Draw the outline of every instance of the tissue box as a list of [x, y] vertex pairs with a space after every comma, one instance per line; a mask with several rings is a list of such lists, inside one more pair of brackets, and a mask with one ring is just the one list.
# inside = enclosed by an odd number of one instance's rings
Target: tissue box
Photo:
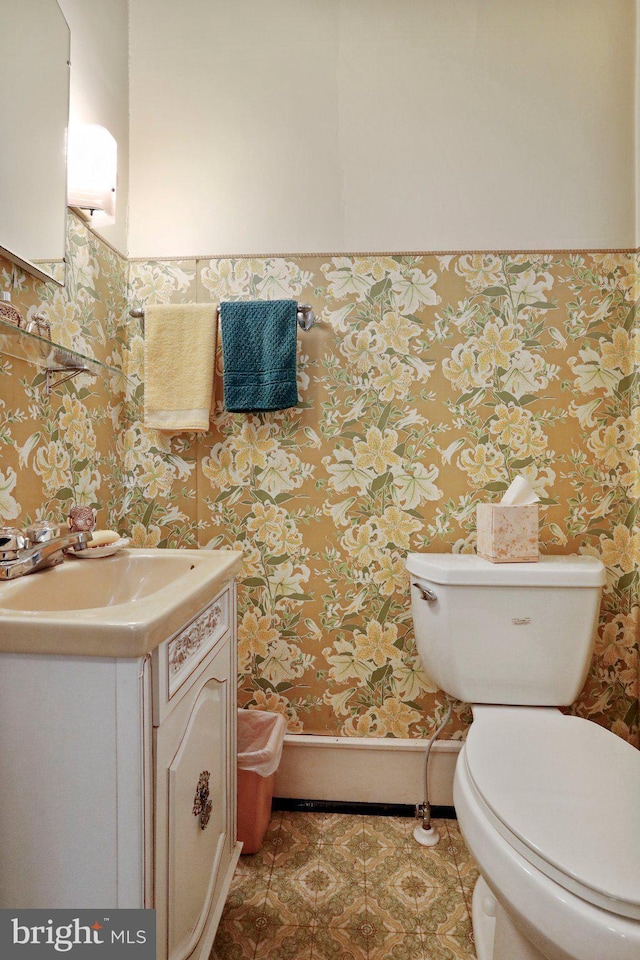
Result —
[[477, 551], [478, 555], [494, 563], [519, 562], [537, 562], [539, 557], [538, 534], [538, 504], [516, 506], [486, 503], [477, 505]]

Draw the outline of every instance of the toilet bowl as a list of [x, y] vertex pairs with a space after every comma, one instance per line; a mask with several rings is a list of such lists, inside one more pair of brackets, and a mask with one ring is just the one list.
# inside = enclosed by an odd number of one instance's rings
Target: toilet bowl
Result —
[[640, 943], [640, 753], [608, 731], [587, 720], [564, 715], [553, 708], [475, 706], [473, 723], [456, 767], [454, 801], [461, 830], [480, 867], [481, 878], [474, 892], [473, 921], [478, 960], [639, 960]]
[[593, 557], [541, 557], [539, 564], [494, 564], [472, 555], [410, 554], [406, 562], [412, 584], [412, 608], [418, 652], [426, 670], [445, 693], [471, 704], [474, 718], [455, 770], [454, 801], [461, 830], [481, 872], [473, 895], [473, 924], [478, 960], [640, 960], [640, 752], [596, 723], [561, 713], [558, 707], [572, 704], [584, 683], [593, 649], [605, 567]]

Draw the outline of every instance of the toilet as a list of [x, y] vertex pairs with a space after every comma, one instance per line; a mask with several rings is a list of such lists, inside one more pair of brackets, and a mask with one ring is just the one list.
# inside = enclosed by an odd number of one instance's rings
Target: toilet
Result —
[[561, 713], [558, 707], [572, 704], [583, 686], [591, 662], [605, 567], [594, 557], [541, 556], [538, 563], [493, 564], [474, 555], [412, 554], [407, 557], [417, 648], [424, 667], [444, 692], [472, 705], [473, 722], [455, 768], [454, 803], [463, 836], [480, 869], [472, 900], [472, 920], [478, 960], [638, 960], [640, 956], [640, 753], [611, 732], [590, 721]]

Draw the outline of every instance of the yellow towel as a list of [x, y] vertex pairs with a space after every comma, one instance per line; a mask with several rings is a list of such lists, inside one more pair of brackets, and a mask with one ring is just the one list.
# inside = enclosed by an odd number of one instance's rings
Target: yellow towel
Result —
[[175, 432], [208, 430], [212, 400], [217, 329], [215, 305], [210, 304], [151, 305], [145, 308], [144, 372], [144, 423], [146, 427]]

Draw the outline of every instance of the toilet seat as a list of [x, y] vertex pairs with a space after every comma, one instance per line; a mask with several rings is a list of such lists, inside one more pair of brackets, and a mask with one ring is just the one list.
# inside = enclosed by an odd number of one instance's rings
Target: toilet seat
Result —
[[640, 920], [640, 819], [637, 814], [640, 804], [640, 753], [630, 745], [593, 722], [565, 715], [553, 708], [484, 706], [473, 706], [474, 718], [462, 758], [483, 812], [506, 841], [543, 874], [582, 899], [620, 916]]

